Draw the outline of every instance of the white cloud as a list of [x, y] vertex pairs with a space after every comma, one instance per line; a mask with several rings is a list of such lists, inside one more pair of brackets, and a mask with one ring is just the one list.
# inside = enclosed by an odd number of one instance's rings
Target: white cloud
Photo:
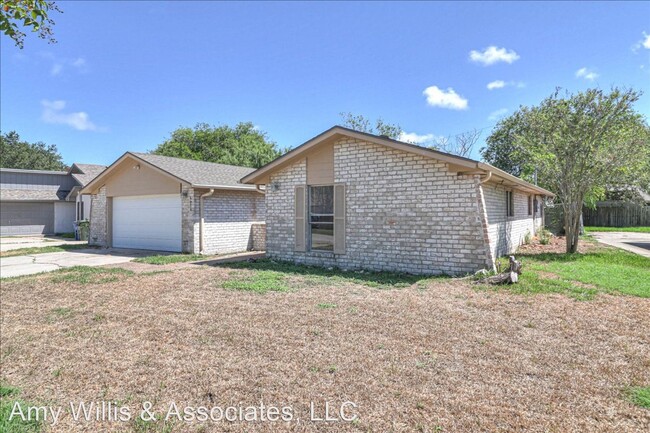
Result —
[[504, 108], [503, 108], [496, 110], [489, 115], [488, 118], [489, 121], [494, 121], [498, 120], [502, 118], [508, 113], [508, 109]]
[[590, 81], [594, 81], [595, 79], [599, 77], [599, 74], [585, 67], [582, 68], [576, 71], [575, 76], [578, 78], [583, 78]]
[[65, 113], [66, 102], [62, 100], [48, 101], [50, 100], [42, 100], [41, 103], [43, 109], [41, 118], [44, 122], [54, 124], [64, 124], [81, 131], [94, 131], [98, 130], [97, 126], [92, 122], [91, 122], [87, 113], [83, 112], [75, 112]]
[[60, 74], [61, 73], [63, 69], [63, 65], [59, 63], [54, 63], [51, 68], [50, 73], [52, 76], [56, 76]]
[[70, 63], [75, 67], [78, 68], [82, 68], [86, 66], [86, 60], [82, 58], [78, 58]]
[[512, 81], [506, 82], [502, 80], [496, 80], [487, 84], [487, 89], [490, 90], [499, 89], [508, 86], [519, 88], [523, 88], [527, 85], [523, 82]]
[[426, 88], [423, 92], [427, 99], [427, 103], [432, 106], [434, 106], [458, 110], [463, 110], [468, 108], [468, 100], [459, 95], [451, 87], [446, 90], [441, 89], [436, 86], [431, 86]]
[[650, 34], [648, 34], [644, 31], [643, 33], [642, 31], [643, 38], [637, 42], [632, 46], [632, 52], [637, 53], [641, 48], [650, 49]]
[[408, 133], [406, 132], [402, 132], [399, 137], [399, 141], [416, 144], [420, 144], [432, 141], [440, 137], [433, 134], [425, 134], [421, 135], [414, 132]]
[[71, 68], [75, 70], [80, 73], [84, 73], [88, 71], [87, 63], [85, 59], [81, 57], [74, 59], [59, 58], [49, 52], [41, 53], [40, 54], [41, 57], [52, 62], [52, 65], [50, 69], [50, 76], [57, 76], [61, 75], [64, 71]]
[[487, 84], [487, 89], [490, 90], [502, 88], [506, 86], [506, 84], [504, 81], [500, 80], [496, 80]]
[[469, 55], [470, 60], [488, 66], [500, 62], [504, 62], [510, 64], [519, 59], [521, 57], [513, 50], [508, 50], [505, 48], [499, 48], [495, 46], [490, 46], [482, 51], [472, 50]]

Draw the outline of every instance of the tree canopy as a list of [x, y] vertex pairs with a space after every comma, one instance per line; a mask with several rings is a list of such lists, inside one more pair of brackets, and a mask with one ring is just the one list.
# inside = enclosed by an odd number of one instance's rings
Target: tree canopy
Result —
[[276, 144], [268, 139], [267, 134], [259, 130], [250, 122], [242, 122], [233, 127], [225, 125], [216, 127], [205, 123], [199, 123], [194, 128], [184, 127], [179, 128], [172, 132], [170, 138], [161, 143], [152, 153], [160, 155], [249, 167], [258, 168], [278, 157], [281, 153]]
[[18, 133], [13, 131], [0, 135], [0, 167], [5, 168], [27, 169], [34, 170], [51, 170], [62, 171], [68, 169], [62, 161], [62, 157], [58, 151], [56, 145], [48, 145], [42, 142], [30, 143], [21, 139]]
[[403, 132], [402, 128], [398, 125], [388, 123], [379, 118], [373, 123], [363, 115], [355, 115], [351, 113], [342, 113], [340, 115], [343, 121], [342, 126], [358, 131], [378, 135], [384, 135], [393, 139], [399, 139]]
[[640, 92], [615, 88], [608, 93], [598, 89], [591, 89], [573, 94], [562, 93], [558, 90], [535, 107], [522, 107], [511, 116], [499, 122], [487, 141], [487, 146], [482, 152], [486, 161], [513, 174], [530, 179], [534, 173], [538, 174], [539, 184], [556, 193], [564, 212], [564, 225], [567, 236], [567, 252], [577, 252], [580, 217], [583, 204], [602, 199], [608, 189], [641, 187], [647, 189], [650, 181], [650, 129], [645, 118], [633, 109], [640, 96]]
[[0, 9], [0, 31], [13, 40], [18, 47], [22, 49], [24, 45], [24, 39], [26, 35], [20, 27], [29, 29], [33, 32], [36, 32], [40, 38], [45, 39], [52, 43], [56, 42], [53, 36], [52, 26], [56, 23], [51, 19], [50, 12], [62, 12], [53, 1], [37, 0], [4, 0]]

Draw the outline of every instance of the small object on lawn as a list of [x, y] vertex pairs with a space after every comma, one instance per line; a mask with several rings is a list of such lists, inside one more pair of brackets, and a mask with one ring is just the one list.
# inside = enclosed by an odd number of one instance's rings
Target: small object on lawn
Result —
[[484, 278], [476, 281], [477, 284], [513, 284], [518, 282], [518, 277], [522, 272], [522, 266], [521, 262], [517, 261], [514, 256], [510, 256], [509, 261], [510, 265], [508, 270], [493, 276]]

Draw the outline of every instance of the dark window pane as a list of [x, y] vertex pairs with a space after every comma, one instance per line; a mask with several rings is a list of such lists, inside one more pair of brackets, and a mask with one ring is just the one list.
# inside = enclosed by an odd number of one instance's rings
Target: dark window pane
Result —
[[333, 215], [321, 215], [317, 216], [313, 215], [312, 214], [310, 222], [315, 223], [333, 223], [334, 219]]
[[334, 207], [333, 203], [334, 199], [333, 195], [333, 186], [315, 186], [310, 188], [310, 214], [328, 214], [333, 215], [334, 211], [333, 207]]
[[311, 246], [312, 250], [320, 250], [331, 251], [333, 250], [334, 236], [333, 224], [316, 224], [311, 224]]

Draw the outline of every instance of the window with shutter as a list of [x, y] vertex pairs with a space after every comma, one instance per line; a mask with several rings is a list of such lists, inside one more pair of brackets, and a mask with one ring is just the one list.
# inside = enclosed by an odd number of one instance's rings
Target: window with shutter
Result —
[[311, 244], [311, 250], [334, 251], [334, 187], [330, 185], [322, 186], [309, 186], [309, 225]]

